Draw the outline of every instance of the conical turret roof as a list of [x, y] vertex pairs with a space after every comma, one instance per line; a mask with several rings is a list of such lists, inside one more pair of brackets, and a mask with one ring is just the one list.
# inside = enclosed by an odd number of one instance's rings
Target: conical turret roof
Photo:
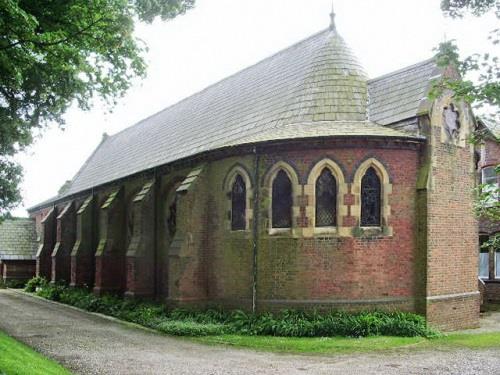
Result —
[[367, 77], [363, 68], [343, 39], [334, 28], [315, 36], [316, 48], [309, 64], [308, 70], [299, 86], [298, 86], [290, 107], [297, 109], [299, 114], [292, 122], [332, 120], [337, 121], [363, 121], [367, 119]]

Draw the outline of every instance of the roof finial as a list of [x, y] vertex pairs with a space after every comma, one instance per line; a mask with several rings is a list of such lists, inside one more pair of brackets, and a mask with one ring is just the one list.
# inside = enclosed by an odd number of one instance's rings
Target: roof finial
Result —
[[336, 15], [334, 11], [333, 0], [332, 2], [332, 7], [330, 15], [330, 25], [329, 27], [331, 31], [336, 31], [335, 19], [335, 15]]

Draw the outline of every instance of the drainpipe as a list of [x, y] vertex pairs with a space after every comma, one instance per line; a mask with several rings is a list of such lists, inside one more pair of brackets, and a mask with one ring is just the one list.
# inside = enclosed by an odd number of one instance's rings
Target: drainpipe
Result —
[[158, 209], [157, 209], [159, 202], [159, 183], [157, 180], [157, 168], [155, 167], [153, 171], [154, 174], [153, 179], [153, 217], [153, 255], [154, 259], [153, 264], [153, 280], [154, 284], [153, 289], [153, 299], [158, 301], [159, 297], [158, 272], [159, 265], [158, 258]]
[[259, 168], [260, 156], [257, 152], [257, 148], [254, 146], [253, 152], [255, 157], [254, 162], [254, 183], [253, 206], [253, 275], [252, 298], [252, 311], [254, 314], [256, 310], [257, 288], [257, 257], [258, 251], [259, 211], [260, 206], [259, 197], [259, 190], [260, 186], [259, 175]]

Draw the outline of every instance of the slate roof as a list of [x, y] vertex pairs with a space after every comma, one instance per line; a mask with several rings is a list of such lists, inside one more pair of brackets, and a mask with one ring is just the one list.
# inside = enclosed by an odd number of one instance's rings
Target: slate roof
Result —
[[326, 29], [171, 106], [114, 135], [105, 138], [75, 176], [67, 190], [57, 198], [61, 198], [158, 166], [208, 151], [242, 144], [276, 139], [303, 138], [323, 136], [377, 136], [415, 138], [419, 136], [373, 124], [378, 123], [384, 125], [416, 115], [433, 67], [430, 61], [369, 81], [363, 69], [340, 35], [334, 30]]
[[439, 77], [440, 72], [433, 58], [419, 63], [377, 78], [368, 81], [369, 99], [369, 116], [370, 120], [383, 125], [389, 125], [415, 116], [427, 107], [427, 94], [431, 84], [432, 78]]
[[6, 220], [0, 224], [0, 260], [32, 260], [36, 259], [37, 241], [37, 236], [35, 228], [35, 221], [31, 219], [25, 219], [20, 218], [16, 219]]
[[368, 134], [372, 137], [393, 137], [420, 140], [425, 138], [421, 136], [416, 136], [401, 132], [391, 128], [368, 121], [319, 121], [315, 122], [309, 122], [285, 125], [265, 130], [259, 133], [239, 140], [239, 144], [247, 144], [281, 140], [302, 139], [324, 137], [364, 137]]

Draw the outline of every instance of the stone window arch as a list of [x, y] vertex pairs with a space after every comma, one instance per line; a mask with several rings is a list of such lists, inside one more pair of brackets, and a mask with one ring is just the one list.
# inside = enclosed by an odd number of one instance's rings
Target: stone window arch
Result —
[[294, 169], [287, 163], [280, 161], [273, 166], [269, 171], [265, 180], [265, 186], [268, 190], [269, 202], [268, 213], [270, 233], [293, 230], [295, 221], [299, 214], [300, 209], [297, 204], [297, 196], [299, 192], [299, 182], [298, 177]]
[[251, 201], [253, 193], [251, 180], [248, 171], [241, 165], [236, 165], [230, 170], [225, 179], [224, 184], [224, 191], [226, 192], [227, 200], [228, 217], [227, 224], [228, 229], [234, 231], [249, 230], [251, 221], [253, 218], [253, 210], [251, 207]]
[[[345, 182], [344, 174], [339, 165], [329, 158], [324, 158], [314, 165], [309, 174], [307, 184], [304, 189], [304, 193], [308, 198], [308, 204], [306, 208], [306, 214], [312, 227], [316, 233], [332, 232], [337, 232], [339, 227], [341, 227], [343, 217], [347, 215], [347, 207], [344, 205], [343, 198], [347, 191], [347, 186]], [[335, 216], [328, 215], [328, 211]]]
[[351, 209], [352, 214], [357, 220], [358, 225], [363, 228], [373, 229], [376, 228], [382, 230], [385, 235], [392, 235], [392, 227], [389, 226], [390, 212], [391, 208], [389, 198], [392, 191], [392, 185], [390, 181], [389, 175], [385, 167], [381, 162], [374, 158], [369, 158], [362, 163], [357, 169], [352, 184], [352, 191], [355, 197], [355, 202]]

